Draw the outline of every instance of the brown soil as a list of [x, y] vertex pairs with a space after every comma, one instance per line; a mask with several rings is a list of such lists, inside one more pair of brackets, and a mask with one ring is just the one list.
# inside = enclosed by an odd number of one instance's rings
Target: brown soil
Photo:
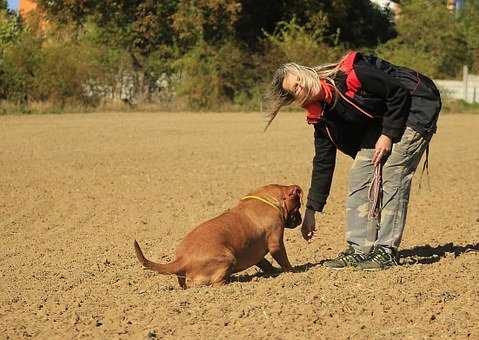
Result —
[[339, 155], [332, 192], [325, 213], [320, 216], [318, 237], [310, 245], [301, 239], [299, 229], [286, 231], [286, 248], [296, 272], [266, 277], [253, 268], [236, 275], [231, 283], [221, 288], [202, 287], [180, 290], [175, 278], [143, 270], [134, 255], [132, 239], [138, 239], [147, 257], [159, 261], [171, 261], [176, 245], [191, 228], [233, 206], [242, 195], [259, 186], [269, 183], [295, 183], [308, 190], [313, 152], [312, 131], [300, 114], [281, 114], [267, 133], [262, 133], [262, 118], [256, 114], [176, 114], [112, 114], [21, 116], [0, 116], [0, 269], [0, 338], [154, 338], [379, 338], [479, 338], [479, 268], [478, 264], [479, 220], [479, 115], [446, 115], [440, 118], [439, 133], [433, 138], [430, 159], [430, 191], [425, 178], [419, 191], [419, 171], [413, 184], [408, 223], [402, 245], [402, 266], [382, 272], [366, 273], [352, 270], [334, 271], [321, 267], [320, 262], [335, 255], [344, 248], [344, 205], [347, 175], [351, 160]]

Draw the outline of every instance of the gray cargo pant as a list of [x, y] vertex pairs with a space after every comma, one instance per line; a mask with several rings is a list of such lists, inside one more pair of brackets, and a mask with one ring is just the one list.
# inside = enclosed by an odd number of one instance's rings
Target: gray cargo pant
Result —
[[374, 247], [379, 245], [397, 249], [401, 241], [406, 219], [412, 177], [431, 138], [425, 138], [419, 133], [412, 129], [407, 127], [400, 141], [394, 144], [390, 155], [384, 164], [382, 176], [383, 190], [380, 225], [377, 220], [368, 220], [368, 214], [370, 203], [368, 197], [368, 193], [374, 172], [374, 167], [371, 161], [375, 149], [363, 148], [358, 153], [350, 171], [348, 195], [346, 205], [347, 225], [346, 240], [357, 252], [368, 253]]

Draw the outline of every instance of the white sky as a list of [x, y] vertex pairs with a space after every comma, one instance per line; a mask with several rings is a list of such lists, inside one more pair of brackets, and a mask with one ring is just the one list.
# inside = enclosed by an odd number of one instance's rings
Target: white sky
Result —
[[8, 7], [11, 9], [18, 9], [18, 6], [19, 0], [8, 0]]

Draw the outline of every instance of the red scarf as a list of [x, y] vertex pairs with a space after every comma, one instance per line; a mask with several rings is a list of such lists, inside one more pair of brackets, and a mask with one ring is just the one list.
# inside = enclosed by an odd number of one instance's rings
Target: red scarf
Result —
[[318, 122], [322, 117], [324, 113], [324, 107], [326, 103], [331, 104], [333, 100], [333, 90], [334, 92], [333, 86], [328, 83], [324, 80], [320, 80], [321, 91], [324, 91], [324, 97], [321, 101], [317, 101], [309, 103], [302, 107], [307, 111], [306, 118], [308, 124], [314, 124]]

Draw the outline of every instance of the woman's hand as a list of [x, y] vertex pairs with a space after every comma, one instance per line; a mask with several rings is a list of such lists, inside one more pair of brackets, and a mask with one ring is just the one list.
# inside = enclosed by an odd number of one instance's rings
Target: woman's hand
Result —
[[389, 137], [385, 135], [381, 135], [376, 143], [375, 147], [375, 151], [372, 160], [373, 164], [376, 166], [380, 164], [382, 158], [390, 154], [392, 147], [392, 141]]
[[302, 224], [301, 230], [303, 238], [307, 241], [310, 241], [314, 235], [314, 234], [316, 230], [315, 223], [316, 225], [315, 218], [315, 211], [307, 208], [305, 212]]

